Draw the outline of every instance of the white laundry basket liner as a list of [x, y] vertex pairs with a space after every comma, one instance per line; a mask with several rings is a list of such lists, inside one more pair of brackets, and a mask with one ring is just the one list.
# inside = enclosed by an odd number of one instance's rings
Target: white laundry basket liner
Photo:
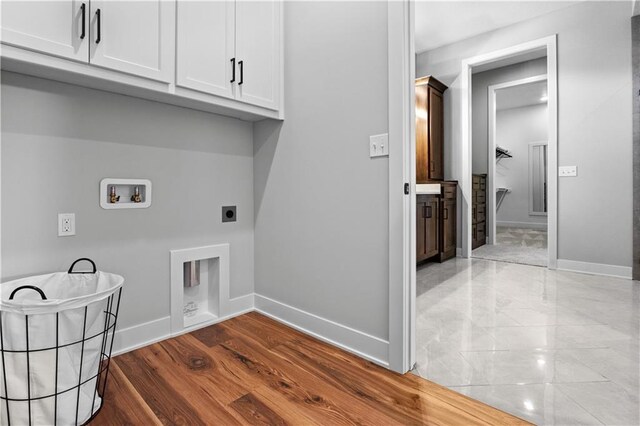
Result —
[[[105, 387], [124, 277], [99, 271], [90, 259], [83, 258], [75, 261], [67, 273], [56, 273], [20, 279], [0, 284], [0, 425], [71, 425], [84, 424], [100, 410]], [[93, 267], [93, 272], [76, 272], [72, 269], [80, 261], [89, 261]]]

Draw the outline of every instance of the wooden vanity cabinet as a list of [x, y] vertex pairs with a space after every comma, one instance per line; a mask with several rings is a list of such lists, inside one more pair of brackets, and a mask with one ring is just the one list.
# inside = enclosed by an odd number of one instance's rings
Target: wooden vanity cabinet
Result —
[[416, 79], [416, 179], [417, 183], [424, 183], [434, 180], [444, 180], [444, 125], [443, 121], [444, 113], [443, 93], [447, 90], [447, 86], [431, 76]]
[[437, 195], [418, 195], [416, 201], [416, 228], [417, 230], [416, 245], [417, 263], [430, 258], [439, 254], [440, 250], [439, 220], [440, 216], [440, 197]]
[[440, 207], [439, 242], [439, 253], [438, 260], [442, 262], [456, 256], [457, 236], [457, 182], [442, 182], [441, 185]]
[[416, 195], [416, 239], [417, 263], [429, 259], [442, 262], [456, 255], [457, 236], [456, 231], [457, 211], [456, 206], [457, 182], [441, 182], [441, 193], [432, 195]]

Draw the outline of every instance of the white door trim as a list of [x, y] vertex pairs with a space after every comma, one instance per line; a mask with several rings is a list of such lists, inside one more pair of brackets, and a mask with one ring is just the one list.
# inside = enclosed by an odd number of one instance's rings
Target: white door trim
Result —
[[[388, 6], [388, 53], [389, 175], [389, 367], [393, 370], [403, 373], [409, 370], [415, 361], [415, 312], [416, 292], [415, 279], [416, 272], [415, 257], [416, 235], [415, 210], [415, 49], [414, 42], [413, 1], [401, 2], [389, 1]], [[410, 192], [409, 196], [404, 194], [404, 184], [409, 182]]]
[[548, 248], [549, 261], [547, 266], [551, 269], [557, 269], [557, 148], [558, 139], [557, 131], [557, 35], [551, 35], [540, 39], [463, 60], [461, 70], [461, 134], [458, 175], [460, 188], [463, 200], [461, 204], [462, 216], [462, 257], [470, 258], [471, 252], [471, 228], [472, 218], [471, 199], [472, 177], [471, 169], [472, 159], [471, 141], [472, 111], [471, 105], [472, 69], [474, 67], [536, 50], [546, 49], [547, 62], [549, 139], [548, 144], [549, 165], [548, 196], [548, 231], [549, 235]]
[[488, 86], [488, 156], [487, 203], [489, 206], [487, 213], [488, 231], [488, 244], [495, 244], [497, 206], [496, 201], [495, 171], [496, 163], [494, 160], [496, 145], [497, 147], [496, 138], [496, 91], [498, 90], [547, 80], [547, 74], [525, 78], [511, 81]]

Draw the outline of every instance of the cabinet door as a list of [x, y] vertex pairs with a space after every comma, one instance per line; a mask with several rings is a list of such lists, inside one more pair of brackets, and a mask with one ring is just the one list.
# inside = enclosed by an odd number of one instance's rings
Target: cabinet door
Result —
[[436, 196], [429, 196], [426, 205], [426, 219], [425, 223], [426, 231], [425, 255], [427, 258], [439, 254], [439, 198]]
[[415, 87], [416, 103], [416, 183], [423, 183], [429, 181], [429, 163], [428, 140], [428, 119], [429, 115], [428, 110], [428, 94], [429, 90], [427, 86], [423, 85]]
[[444, 147], [443, 100], [442, 94], [433, 88], [429, 88], [429, 175], [431, 179], [438, 180], [444, 179], [444, 159], [443, 155]]
[[174, 66], [175, 26], [175, 3], [163, 0], [131, 1], [91, 0], [91, 26], [90, 63], [103, 67], [168, 83], [172, 80]]
[[[232, 81], [235, 70], [235, 1], [205, 1], [177, 0], [177, 59], [177, 85], [215, 95], [229, 98], [233, 98], [235, 85]], [[235, 76], [236, 83], [239, 76]]]
[[[84, 62], [88, 62], [88, 50], [89, 30], [88, 26], [89, 12], [89, 1], [65, 0], [61, 1], [3, 1], [1, 7], [1, 38], [4, 43], [53, 55]], [[83, 14], [85, 19], [83, 24]]]
[[422, 202], [416, 202], [416, 251], [417, 261], [425, 260], [426, 248], [426, 203]]
[[280, 78], [281, 32], [280, 13], [281, 3], [277, 0], [266, 0], [264, 1], [237, 1], [236, 6], [236, 52], [238, 83], [237, 99], [247, 103], [272, 109], [278, 109], [279, 103]]
[[456, 199], [445, 199], [441, 202], [443, 203], [442, 214], [443, 214], [442, 221], [443, 225], [442, 228], [442, 246], [441, 251], [447, 255], [450, 255], [452, 251], [455, 255], [456, 243]]

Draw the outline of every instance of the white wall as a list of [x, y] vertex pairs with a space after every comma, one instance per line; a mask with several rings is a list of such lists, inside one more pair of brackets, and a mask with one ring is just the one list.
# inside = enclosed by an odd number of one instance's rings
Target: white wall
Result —
[[[253, 293], [253, 156], [251, 123], [191, 110], [16, 74], [2, 72], [2, 99], [2, 281], [26, 275], [65, 270], [76, 257], [93, 258], [100, 269], [124, 275], [125, 281], [119, 324], [120, 329], [170, 316], [170, 250], [229, 242], [231, 249], [231, 297]], [[103, 177], [148, 178], [153, 182], [153, 204], [149, 209], [103, 210], [99, 205], [99, 183]], [[75, 212], [77, 236], [57, 237], [57, 213]], [[221, 224], [221, 205], [238, 205], [238, 222]]]
[[[445, 98], [449, 120], [445, 122], [446, 143], [451, 144], [454, 154], [446, 160], [453, 179], [460, 174], [456, 160], [461, 138], [460, 103], [461, 60], [554, 34], [558, 34], [558, 76], [559, 116], [558, 145], [559, 165], [578, 165], [578, 178], [559, 178], [558, 223], [558, 255], [560, 259], [629, 267], [632, 263], [631, 245], [632, 227], [632, 147], [631, 4], [627, 2], [582, 2], [576, 5], [536, 18], [424, 53], [417, 57], [417, 76], [431, 74], [440, 78], [450, 86]], [[617, 206], [614, 208], [593, 208], [595, 200], [602, 206]]]
[[[546, 58], [539, 58], [483, 72], [472, 74], [472, 108], [473, 112], [472, 121], [472, 173], [477, 174], [488, 174], [488, 87], [494, 85], [540, 75], [546, 75]], [[449, 143], [445, 148], [448, 159], [452, 155]]]
[[368, 135], [388, 132], [387, 4], [383, 2], [285, 2], [285, 105], [287, 117], [282, 124], [266, 121], [256, 124], [254, 129], [255, 227], [256, 264], [255, 269], [256, 293], [281, 303], [271, 306], [283, 310], [281, 316], [300, 315], [314, 324], [325, 324], [327, 334], [335, 325], [353, 338], [344, 339], [338, 331], [334, 340], [365, 352], [355, 341], [357, 336], [383, 344], [388, 338], [389, 318], [388, 158], [369, 159]]
[[529, 144], [533, 142], [547, 142], [547, 104], [540, 104], [497, 111], [496, 122], [496, 139], [497, 145], [508, 149], [513, 156], [512, 158], [504, 158], [497, 162], [495, 171], [496, 175], [496, 187], [508, 187], [511, 191], [505, 197], [496, 215], [497, 225], [514, 226], [523, 226], [547, 223], [547, 216], [529, 215]]

